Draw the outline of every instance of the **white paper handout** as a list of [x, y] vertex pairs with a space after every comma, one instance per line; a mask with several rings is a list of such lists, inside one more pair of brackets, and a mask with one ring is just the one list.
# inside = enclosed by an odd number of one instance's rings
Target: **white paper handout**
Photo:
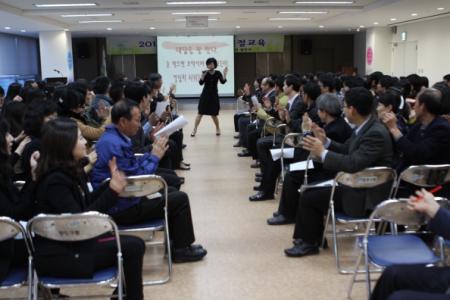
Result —
[[[312, 160], [307, 161], [302, 161], [290, 164], [289, 168], [290, 172], [297, 171], [304, 171], [308, 168], [309, 170], [314, 169], [314, 165]], [[308, 162], [308, 164], [306, 163]]]
[[159, 117], [161, 117], [164, 112], [166, 112], [167, 108], [167, 106], [170, 106], [170, 101], [168, 100], [163, 101], [157, 102], [156, 108], [155, 110], [155, 114]]
[[[272, 157], [273, 161], [275, 161], [281, 158], [282, 154], [280, 147], [279, 149], [272, 149], [270, 150]], [[283, 157], [286, 158], [293, 158], [294, 156], [294, 148], [284, 148], [283, 151]]]
[[180, 115], [180, 116], [164, 127], [155, 134], [155, 137], [164, 136], [170, 136], [171, 134], [184, 127], [188, 124], [188, 122], [184, 117]]

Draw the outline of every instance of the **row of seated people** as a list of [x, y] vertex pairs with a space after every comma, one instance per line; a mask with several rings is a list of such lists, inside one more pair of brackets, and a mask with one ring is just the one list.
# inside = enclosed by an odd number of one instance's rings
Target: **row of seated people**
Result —
[[[96, 211], [110, 215], [118, 225], [133, 225], [164, 217], [164, 199], [128, 198], [119, 197], [127, 183], [126, 176], [158, 174], [168, 183], [168, 219], [173, 261], [177, 263], [201, 260], [208, 253], [202, 246], [194, 243], [195, 237], [188, 195], [180, 190], [183, 181], [172, 169], [159, 167], [164, 159], [173, 162], [172, 157], [167, 157], [169, 151], [182, 151], [182, 132], [176, 132], [170, 136], [154, 137], [164, 126], [163, 122], [152, 123], [151, 102], [152, 90], [145, 84], [137, 81], [123, 83], [124, 99], [115, 102], [108, 111], [107, 121], [100, 127], [85, 124], [81, 119], [88, 93], [81, 82], [55, 88], [51, 99], [38, 98], [25, 105], [23, 128], [24, 133], [13, 136], [7, 115], [10, 111], [9, 106], [22, 101], [15, 100], [7, 103], [0, 121], [0, 215], [26, 221], [40, 213], [57, 214]], [[74, 277], [91, 277], [94, 271], [114, 264], [116, 259], [115, 242], [103, 239], [80, 243], [76, 245], [54, 242], [39, 237], [36, 241], [39, 251], [35, 254], [35, 265], [39, 275]], [[124, 270], [127, 299], [143, 299], [142, 268], [145, 245], [141, 239], [130, 236], [122, 236], [121, 241], [124, 260]], [[14, 265], [27, 263], [23, 241], [0, 242], [0, 282]], [[19, 191], [14, 185], [14, 178], [26, 179], [26, 185]], [[98, 140], [88, 139], [85, 134], [97, 130], [101, 131]]]
[[[261, 172], [256, 174], [255, 181], [261, 184], [253, 188], [259, 192], [250, 197], [249, 201], [261, 201], [273, 199], [277, 179], [282, 171], [279, 160], [274, 161], [269, 149], [279, 148], [287, 132], [302, 133], [301, 148], [295, 148], [293, 159], [285, 159], [287, 164], [312, 158], [315, 167], [308, 172], [308, 184], [313, 184], [333, 179], [338, 172], [354, 173], [370, 167], [391, 167], [399, 173], [412, 165], [434, 165], [450, 163], [450, 126], [449, 119], [450, 87], [448, 82], [441, 82], [428, 89], [425, 85], [411, 86], [407, 94], [394, 78], [389, 77], [394, 83], [388, 87], [381, 86], [379, 82], [373, 85], [374, 79], [344, 78], [344, 91], [336, 91], [334, 84], [337, 78], [330, 78], [330, 74], [324, 74], [316, 80], [290, 75], [279, 78], [265, 77], [261, 82], [261, 88], [252, 95], [248, 86], [244, 87], [242, 100], [249, 103], [250, 111], [257, 116], [237, 112], [235, 116], [239, 138], [238, 146], [247, 146], [238, 156], [252, 156], [256, 162], [250, 166], [260, 168]], [[308, 189], [299, 194], [305, 178], [305, 171], [292, 171], [286, 170], [278, 209], [267, 221], [269, 225], [295, 224], [292, 247], [285, 249], [284, 253], [289, 257], [300, 257], [317, 254], [324, 234], [324, 219], [329, 207], [331, 187]], [[392, 186], [391, 182], [374, 189], [355, 190], [345, 186], [337, 186], [334, 198], [335, 210], [351, 217], [367, 217], [376, 206], [388, 197]], [[264, 113], [279, 120], [276, 124], [285, 123], [287, 130], [284, 134], [273, 130], [274, 136], [261, 137], [264, 127]], [[414, 193], [417, 187], [403, 183], [400, 187], [398, 197], [406, 197]], [[438, 195], [449, 198], [450, 192], [448, 183]], [[382, 76], [379, 81], [384, 82], [388, 77]], [[255, 95], [259, 103], [251, 99]]]

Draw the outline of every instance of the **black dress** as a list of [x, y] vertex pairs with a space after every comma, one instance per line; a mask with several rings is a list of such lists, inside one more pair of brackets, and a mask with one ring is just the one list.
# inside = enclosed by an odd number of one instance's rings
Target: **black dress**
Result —
[[208, 70], [206, 73], [204, 80], [200, 79], [199, 84], [202, 85], [204, 84], [203, 90], [200, 97], [198, 108], [198, 114], [202, 115], [206, 115], [217, 116], [219, 113], [220, 107], [218, 91], [218, 83], [219, 79], [223, 85], [226, 81], [221, 72], [216, 70], [212, 75]]

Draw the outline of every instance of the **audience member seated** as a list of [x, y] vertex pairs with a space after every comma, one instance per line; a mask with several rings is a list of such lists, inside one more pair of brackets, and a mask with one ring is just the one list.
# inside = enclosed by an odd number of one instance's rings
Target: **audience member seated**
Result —
[[104, 122], [100, 124], [91, 124], [86, 117], [85, 111], [86, 105], [90, 96], [88, 92], [87, 86], [81, 83], [75, 82], [76, 83], [71, 83], [66, 87], [59, 88], [55, 94], [55, 100], [58, 105], [59, 110], [58, 111], [59, 116], [70, 118], [76, 121], [77, 125], [85, 139], [91, 144], [97, 141], [105, 131], [105, 126], [111, 122], [108, 110], [100, 110], [98, 115]]
[[[339, 143], [343, 143], [352, 135], [352, 129], [341, 116], [342, 112], [338, 98], [334, 94], [327, 93], [321, 95], [317, 100], [318, 113], [326, 135], [330, 139]], [[278, 225], [294, 223], [298, 207], [299, 192], [298, 191], [304, 181], [305, 171], [286, 172], [284, 179], [279, 206], [273, 217], [267, 220], [269, 225]], [[308, 182], [314, 182], [332, 179], [336, 175], [336, 171], [323, 169], [321, 162], [314, 162], [314, 169], [308, 170]]]
[[380, 120], [384, 119], [385, 114], [394, 114], [397, 119], [397, 126], [402, 133], [405, 134], [408, 132], [408, 127], [407, 122], [403, 116], [399, 113], [399, 109], [401, 104], [401, 99], [399, 95], [390, 91], [386, 91], [388, 92], [383, 93], [377, 98], [378, 102], [377, 107], [377, 115]]
[[[97, 211], [106, 214], [119, 200], [118, 194], [122, 192], [127, 184], [124, 174], [117, 169], [116, 159], [112, 158], [108, 163], [111, 175], [111, 179], [108, 185], [103, 186], [94, 193], [90, 193], [86, 181], [80, 161], [86, 156], [86, 142], [77, 126], [76, 122], [70, 119], [61, 118], [46, 123], [43, 128], [40, 156], [35, 172], [36, 178], [36, 186], [34, 194], [35, 208], [35, 213], [59, 214], [66, 213], [79, 213], [87, 211]], [[109, 239], [93, 239], [76, 243], [56, 242], [36, 236], [35, 241], [37, 250], [35, 254], [35, 265], [38, 275], [75, 278], [91, 277], [94, 272], [115, 265], [117, 257], [116, 242]], [[142, 268], [145, 245], [140, 238], [129, 236], [122, 236], [121, 241], [126, 291], [127, 299], [143, 299], [142, 274]]]
[[[250, 201], [260, 201], [273, 199], [276, 184], [276, 180], [280, 173], [281, 169], [281, 165], [280, 160], [274, 161], [271, 156], [270, 149], [273, 148], [273, 138], [269, 136], [258, 140], [257, 145], [258, 156], [261, 167], [262, 178], [258, 193], [249, 198]], [[321, 123], [317, 113], [317, 109], [315, 101], [321, 92], [319, 85], [313, 82], [308, 82], [303, 88], [304, 97], [301, 100], [303, 110], [295, 110], [287, 111], [286, 109], [281, 113], [285, 116], [280, 118], [285, 121], [288, 127], [287, 131], [300, 133], [302, 130], [301, 126], [304, 115], [305, 115], [315, 123]], [[297, 156], [294, 156], [294, 160], [305, 160], [307, 155], [302, 152], [296, 152]], [[283, 135], [279, 135], [275, 137], [276, 143], [275, 147], [280, 148], [283, 137]], [[285, 86], [289, 92], [288, 82], [286, 79]], [[295, 106], [293, 102], [291, 106]]]
[[106, 118], [109, 114], [110, 109], [113, 104], [112, 99], [109, 97], [110, 81], [107, 77], [100, 76], [95, 79], [93, 93], [94, 91], [95, 96], [94, 100], [90, 103], [89, 113], [92, 121], [97, 123], [99, 126], [104, 122]]
[[[372, 116], [373, 102], [373, 95], [366, 88], [354, 88], [345, 94], [344, 109], [345, 115], [349, 121], [356, 126], [354, 133], [344, 144], [338, 143], [327, 138], [324, 129], [316, 129], [314, 133], [315, 137], [309, 136], [303, 139], [303, 148], [309, 151], [317, 160], [321, 161], [325, 170], [341, 171], [350, 173], [354, 173], [369, 167], [382, 166], [391, 166], [393, 154], [392, 143], [386, 127]], [[330, 188], [307, 189], [302, 195], [299, 200], [294, 233], [294, 247], [285, 250], [286, 256], [299, 257], [319, 253], [319, 244], [324, 233], [324, 216], [327, 212], [329, 206]], [[342, 186], [338, 186], [334, 195], [335, 209], [353, 217], [366, 217], [372, 209], [388, 195], [390, 188], [390, 183], [375, 190], [355, 190]]]
[[[141, 115], [138, 106], [128, 99], [117, 103], [112, 108], [111, 115], [113, 124], [107, 126], [105, 132], [96, 145], [98, 159], [91, 174], [91, 178], [94, 189], [99, 189], [103, 181], [112, 176], [107, 164], [113, 157], [117, 158], [118, 168], [128, 176], [154, 174], [161, 158], [167, 149], [167, 137], [160, 137], [153, 145], [151, 153], [144, 153], [142, 157], [136, 158], [133, 152], [131, 138], [138, 132], [140, 125]], [[169, 222], [173, 251], [174, 262], [196, 261], [201, 259], [208, 253], [199, 245], [193, 245], [195, 239], [188, 196], [183, 192], [172, 189], [168, 192], [169, 201], [168, 208]], [[131, 225], [164, 217], [164, 201], [161, 197], [157, 199], [120, 198], [117, 204], [108, 211], [119, 224]]]
[[[248, 141], [248, 134], [256, 130], [261, 133], [261, 130], [264, 125], [264, 121], [258, 118], [252, 123], [250, 123], [250, 119], [245, 119], [245, 118], [239, 121], [239, 134], [240, 132], [239, 144], [234, 146], [244, 147], [244, 150], [238, 154], [239, 157], [243, 157], [252, 156], [248, 149], [249, 148]], [[274, 105], [276, 94], [275, 88], [275, 84], [274, 80], [270, 77], [266, 77], [262, 80], [261, 87], [261, 93], [260, 98], [258, 98], [258, 106], [264, 106], [264, 102], [270, 102], [270, 106]], [[254, 103], [252, 101], [252, 112], [256, 113], [259, 107], [254, 106]]]
[[[257, 142], [261, 135], [264, 129], [265, 124], [268, 119], [272, 117], [278, 120], [273, 124], [281, 124], [281, 121], [279, 119], [278, 111], [285, 108], [287, 104], [288, 97], [284, 95], [283, 91], [284, 81], [284, 76], [280, 76], [274, 79], [274, 83], [275, 99], [273, 103], [269, 93], [269, 97], [263, 98], [263, 105], [257, 108], [256, 113], [259, 122], [257, 127], [251, 126], [254, 124], [247, 126], [247, 149], [251, 156], [253, 160], [257, 160], [258, 156], [257, 151]], [[267, 127], [266, 130], [267, 130], [266, 135], [275, 134], [275, 129]]]
[[[396, 265], [386, 268], [377, 283], [370, 298], [372, 300], [425, 300], [444, 300], [449, 298], [447, 291], [449, 286], [450, 278], [450, 267], [406, 265]], [[430, 230], [446, 239], [450, 239], [450, 213], [448, 209], [441, 207], [434, 199], [432, 194], [422, 189], [421, 191], [417, 191], [415, 196], [411, 196], [409, 200], [409, 205], [410, 209], [419, 213], [424, 214], [430, 219], [428, 226]]]
[[[140, 118], [141, 125], [136, 133], [137, 134], [130, 138], [133, 145], [133, 153], [147, 153], [152, 151], [153, 146], [152, 144], [155, 139], [155, 135], [165, 124], [160, 123], [152, 129], [150, 133], [146, 135], [143, 128], [146, 125], [148, 113], [145, 113], [146, 109], [148, 111], [150, 104], [149, 99], [150, 99], [146, 85], [134, 82], [127, 84], [124, 91], [126, 98], [134, 102], [139, 107], [141, 115], [141, 120]], [[159, 162], [156, 174], [162, 176], [169, 185], [179, 189], [183, 181], [172, 169], [172, 164], [173, 152], [178, 151], [182, 152], [182, 148], [175, 146], [175, 142], [168, 140], [168, 148], [161, 160]]]
[[57, 117], [57, 107], [51, 100], [34, 100], [27, 108], [24, 118], [24, 134], [31, 140], [25, 147], [21, 159], [21, 168], [22, 174], [21, 174], [15, 178], [19, 180], [31, 181], [32, 177], [31, 171], [30, 160], [34, 152], [40, 150], [41, 130], [42, 126], [47, 122]]
[[[382, 118], [393, 138], [396, 150], [402, 155], [397, 167], [398, 173], [412, 165], [435, 164], [445, 164], [450, 163], [449, 155], [450, 151], [450, 123], [439, 115], [442, 109], [441, 105], [442, 93], [436, 89], [430, 88], [424, 90], [418, 94], [414, 109], [417, 121], [414, 125], [405, 136], [397, 125], [398, 121], [395, 113], [385, 113]], [[400, 191], [400, 196], [406, 196], [411, 194], [413, 187], [403, 185]]]
[[[29, 198], [24, 189], [20, 191], [15, 187], [12, 180], [13, 176], [13, 166], [20, 156], [23, 146], [19, 146], [13, 154], [13, 138], [9, 131], [9, 127], [5, 119], [0, 117], [0, 216], [6, 216], [15, 219], [16, 221], [27, 220], [31, 217], [32, 203]], [[0, 282], [3, 281], [11, 270], [17, 267], [26, 267], [28, 254], [23, 239], [11, 239], [6, 241], [0, 242]]]

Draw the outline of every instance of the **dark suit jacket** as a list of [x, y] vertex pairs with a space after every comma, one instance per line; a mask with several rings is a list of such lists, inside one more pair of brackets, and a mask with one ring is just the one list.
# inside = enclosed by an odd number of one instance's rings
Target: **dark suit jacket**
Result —
[[[70, 213], [79, 213], [87, 211], [97, 211], [105, 213], [117, 203], [118, 195], [107, 186], [104, 186], [93, 193], [89, 193], [86, 183], [83, 179], [77, 179], [73, 175], [69, 175], [64, 171], [58, 169], [50, 172], [36, 184], [35, 195], [36, 214], [41, 213], [55, 214]], [[92, 252], [93, 247], [96, 243], [96, 239], [72, 243], [50, 241], [41, 237], [36, 237], [35, 242], [36, 247], [35, 260], [36, 267], [38, 274], [52, 276], [90, 277], [93, 273], [94, 261], [93, 263], [94, 256]]]
[[412, 127], [406, 136], [401, 137], [395, 144], [397, 150], [401, 153], [401, 157], [399, 165], [397, 169], [401, 171], [411, 165], [430, 164], [446, 164], [450, 163], [450, 123], [441, 117], [436, 117], [425, 129], [421, 129], [421, 123], [417, 124]]
[[301, 126], [303, 114], [308, 110], [307, 106], [303, 103], [301, 96], [297, 96], [292, 103], [292, 107], [289, 108], [289, 112], [291, 121], [288, 125], [291, 131], [294, 132], [301, 132]]
[[[355, 132], [345, 143], [339, 143], [332, 141], [328, 149], [329, 151], [326, 156], [323, 165], [324, 169], [354, 173], [369, 167], [384, 166], [392, 167], [393, 151], [392, 140], [386, 127], [372, 116], [368, 121], [360, 130], [356, 136]], [[364, 216], [379, 203], [388, 197], [390, 184], [368, 190], [360, 189], [343, 188], [343, 208], [344, 212], [352, 216]]]

